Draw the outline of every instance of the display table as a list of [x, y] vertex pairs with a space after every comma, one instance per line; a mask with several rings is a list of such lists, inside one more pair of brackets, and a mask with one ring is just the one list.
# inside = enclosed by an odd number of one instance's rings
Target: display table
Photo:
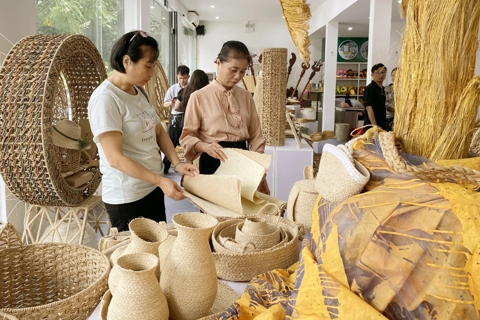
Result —
[[299, 181], [304, 179], [303, 174], [303, 170], [305, 166], [313, 166], [313, 149], [302, 139], [302, 148], [299, 148], [294, 138], [285, 138], [285, 146], [266, 146], [265, 150], [265, 154], [270, 154], [272, 157], [272, 162], [267, 173], [267, 180], [270, 190], [272, 196], [282, 200], [287, 201], [291, 190], [295, 182]]
[[[250, 282], [235, 282], [225, 281], [221, 280], [228, 285], [233, 289], [240, 295], [242, 295], [243, 294], [246, 287], [249, 283]], [[99, 303], [94, 311], [88, 319], [89, 320], [101, 320], [99, 312], [100, 312], [100, 308], [101, 304]]]

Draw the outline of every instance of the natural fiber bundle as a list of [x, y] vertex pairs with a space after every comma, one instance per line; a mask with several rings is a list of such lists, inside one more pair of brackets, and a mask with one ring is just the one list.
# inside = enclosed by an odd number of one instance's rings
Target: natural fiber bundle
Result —
[[405, 146], [406, 152], [426, 157], [433, 160], [463, 158], [467, 156], [478, 106], [480, 101], [480, 80], [473, 77], [475, 67], [480, 19], [480, 2], [476, 0], [404, 0], [400, 6], [407, 19], [403, 38], [402, 52], [395, 87], [396, 112], [394, 128], [396, 136], [402, 139]]
[[11, 315], [5, 314], [7, 313], [0, 312], [0, 320], [17, 320], [19, 319]]
[[285, 143], [285, 95], [287, 68], [287, 49], [281, 48], [267, 48], [262, 51], [263, 78], [261, 84], [261, 109], [260, 118], [262, 126], [262, 132], [268, 146], [283, 146]]
[[307, 66], [309, 66], [310, 58], [310, 40], [308, 32], [309, 32], [309, 21], [311, 17], [310, 7], [305, 0], [279, 0], [282, 8], [283, 15], [287, 24], [288, 29], [292, 39], [296, 47], [299, 52], [300, 56]]
[[106, 70], [101, 57], [94, 44], [86, 36], [76, 35], [64, 35], [42, 34], [27, 37], [21, 40], [11, 49], [4, 62], [0, 74], [0, 171], [10, 191], [19, 199], [31, 204], [45, 206], [77, 206], [93, 195], [101, 180], [101, 174], [97, 164], [91, 164], [86, 158], [76, 170], [92, 174], [92, 178], [77, 188], [72, 188], [65, 179], [65, 174], [60, 165], [62, 155], [58, 153], [54, 145], [52, 136], [53, 126], [61, 120], [70, 118], [76, 123], [88, 118], [87, 108], [89, 99], [94, 89], [106, 79]]

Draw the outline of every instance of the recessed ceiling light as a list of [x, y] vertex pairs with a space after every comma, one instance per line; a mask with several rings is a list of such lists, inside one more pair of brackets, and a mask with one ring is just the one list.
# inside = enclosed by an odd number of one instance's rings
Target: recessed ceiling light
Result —
[[167, 18], [164, 17], [161, 19], [165, 20]]
[[211, 8], [215, 8], [215, 6], [213, 5], [211, 5]]
[[348, 27], [348, 30], [352, 30], [353, 28], [352, 27]]
[[218, 15], [217, 17], [214, 18], [219, 19]]
[[154, 9], [154, 6], [152, 5], [149, 7], [152, 9]]

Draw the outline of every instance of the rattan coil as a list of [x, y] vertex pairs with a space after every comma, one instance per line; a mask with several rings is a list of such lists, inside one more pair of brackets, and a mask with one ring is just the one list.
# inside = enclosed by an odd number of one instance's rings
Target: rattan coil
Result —
[[268, 146], [285, 146], [285, 117], [287, 64], [287, 49], [283, 48], [267, 48], [262, 51], [262, 71], [261, 94], [261, 108], [260, 117], [262, 125], [262, 132]]
[[[251, 252], [239, 253], [212, 252], [214, 259], [218, 278], [230, 281], [249, 281], [255, 276], [268, 271], [279, 268], [287, 268], [298, 261], [300, 248], [298, 238], [299, 237], [298, 226], [292, 221], [272, 215], [263, 215], [259, 218], [264, 218], [268, 223], [276, 225], [289, 233], [288, 240], [283, 245], [274, 247], [269, 249], [257, 250]], [[217, 241], [215, 238], [224, 226], [230, 226], [236, 222], [240, 223], [244, 221], [243, 219], [217, 218], [220, 222], [213, 231], [212, 236], [212, 241]]]
[[166, 93], [168, 91], [169, 85], [168, 80], [161, 63], [157, 60], [154, 65], [154, 75], [147, 83], [144, 87], [147, 92], [156, 111], [159, 117], [163, 120], [168, 120], [171, 112], [171, 108], [163, 106]]
[[86, 37], [79, 35], [56, 35], [46, 34], [26, 37], [18, 42], [9, 52], [3, 64], [0, 75], [0, 171], [10, 191], [19, 199], [30, 204], [48, 206], [76, 206], [82, 203], [96, 191], [101, 179], [101, 175], [98, 167], [89, 165], [87, 161], [77, 169], [91, 171], [94, 175], [89, 182], [77, 188], [70, 187], [62, 175], [60, 156], [55, 150], [52, 140], [52, 125], [63, 119], [69, 119], [75, 122], [88, 118], [87, 106], [91, 93], [106, 77], [106, 71], [100, 55], [92, 42]]
[[107, 282], [110, 267], [108, 259], [98, 251], [84, 246], [65, 244], [51, 244], [28, 245], [17, 248], [2, 250], [0, 264], [0, 290], [2, 298], [0, 302], [0, 311], [15, 316], [20, 319], [51, 319], [53, 314], [55, 319], [67, 320], [72, 319], [88, 319], [108, 287]]

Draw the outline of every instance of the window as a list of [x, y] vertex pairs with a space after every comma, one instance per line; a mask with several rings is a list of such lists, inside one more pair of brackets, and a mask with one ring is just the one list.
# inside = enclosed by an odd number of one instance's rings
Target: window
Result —
[[124, 32], [123, 16], [124, 0], [80, 0], [76, 1], [54, 0], [36, 0], [37, 12], [37, 34], [43, 34], [47, 33], [54, 34], [80, 34], [89, 38], [96, 46], [102, 57], [108, 72], [112, 71], [109, 64], [110, 53], [114, 43]]
[[[171, 16], [169, 11], [162, 5], [158, 1], [154, 1], [153, 9], [151, 7], [151, 23], [150, 21], [151, 29], [151, 34], [158, 42], [160, 51], [159, 60], [167, 76], [171, 74], [172, 68], [171, 58], [170, 53], [171, 52], [170, 47], [170, 23]], [[172, 79], [171, 80], [169, 76], [169, 83], [172, 84], [176, 82], [176, 78]]]
[[193, 25], [182, 19], [182, 25], [183, 33], [182, 42], [183, 48], [181, 60], [181, 64], [188, 66], [191, 70], [191, 71], [195, 70], [197, 65], [196, 60], [196, 33], [193, 27]]

